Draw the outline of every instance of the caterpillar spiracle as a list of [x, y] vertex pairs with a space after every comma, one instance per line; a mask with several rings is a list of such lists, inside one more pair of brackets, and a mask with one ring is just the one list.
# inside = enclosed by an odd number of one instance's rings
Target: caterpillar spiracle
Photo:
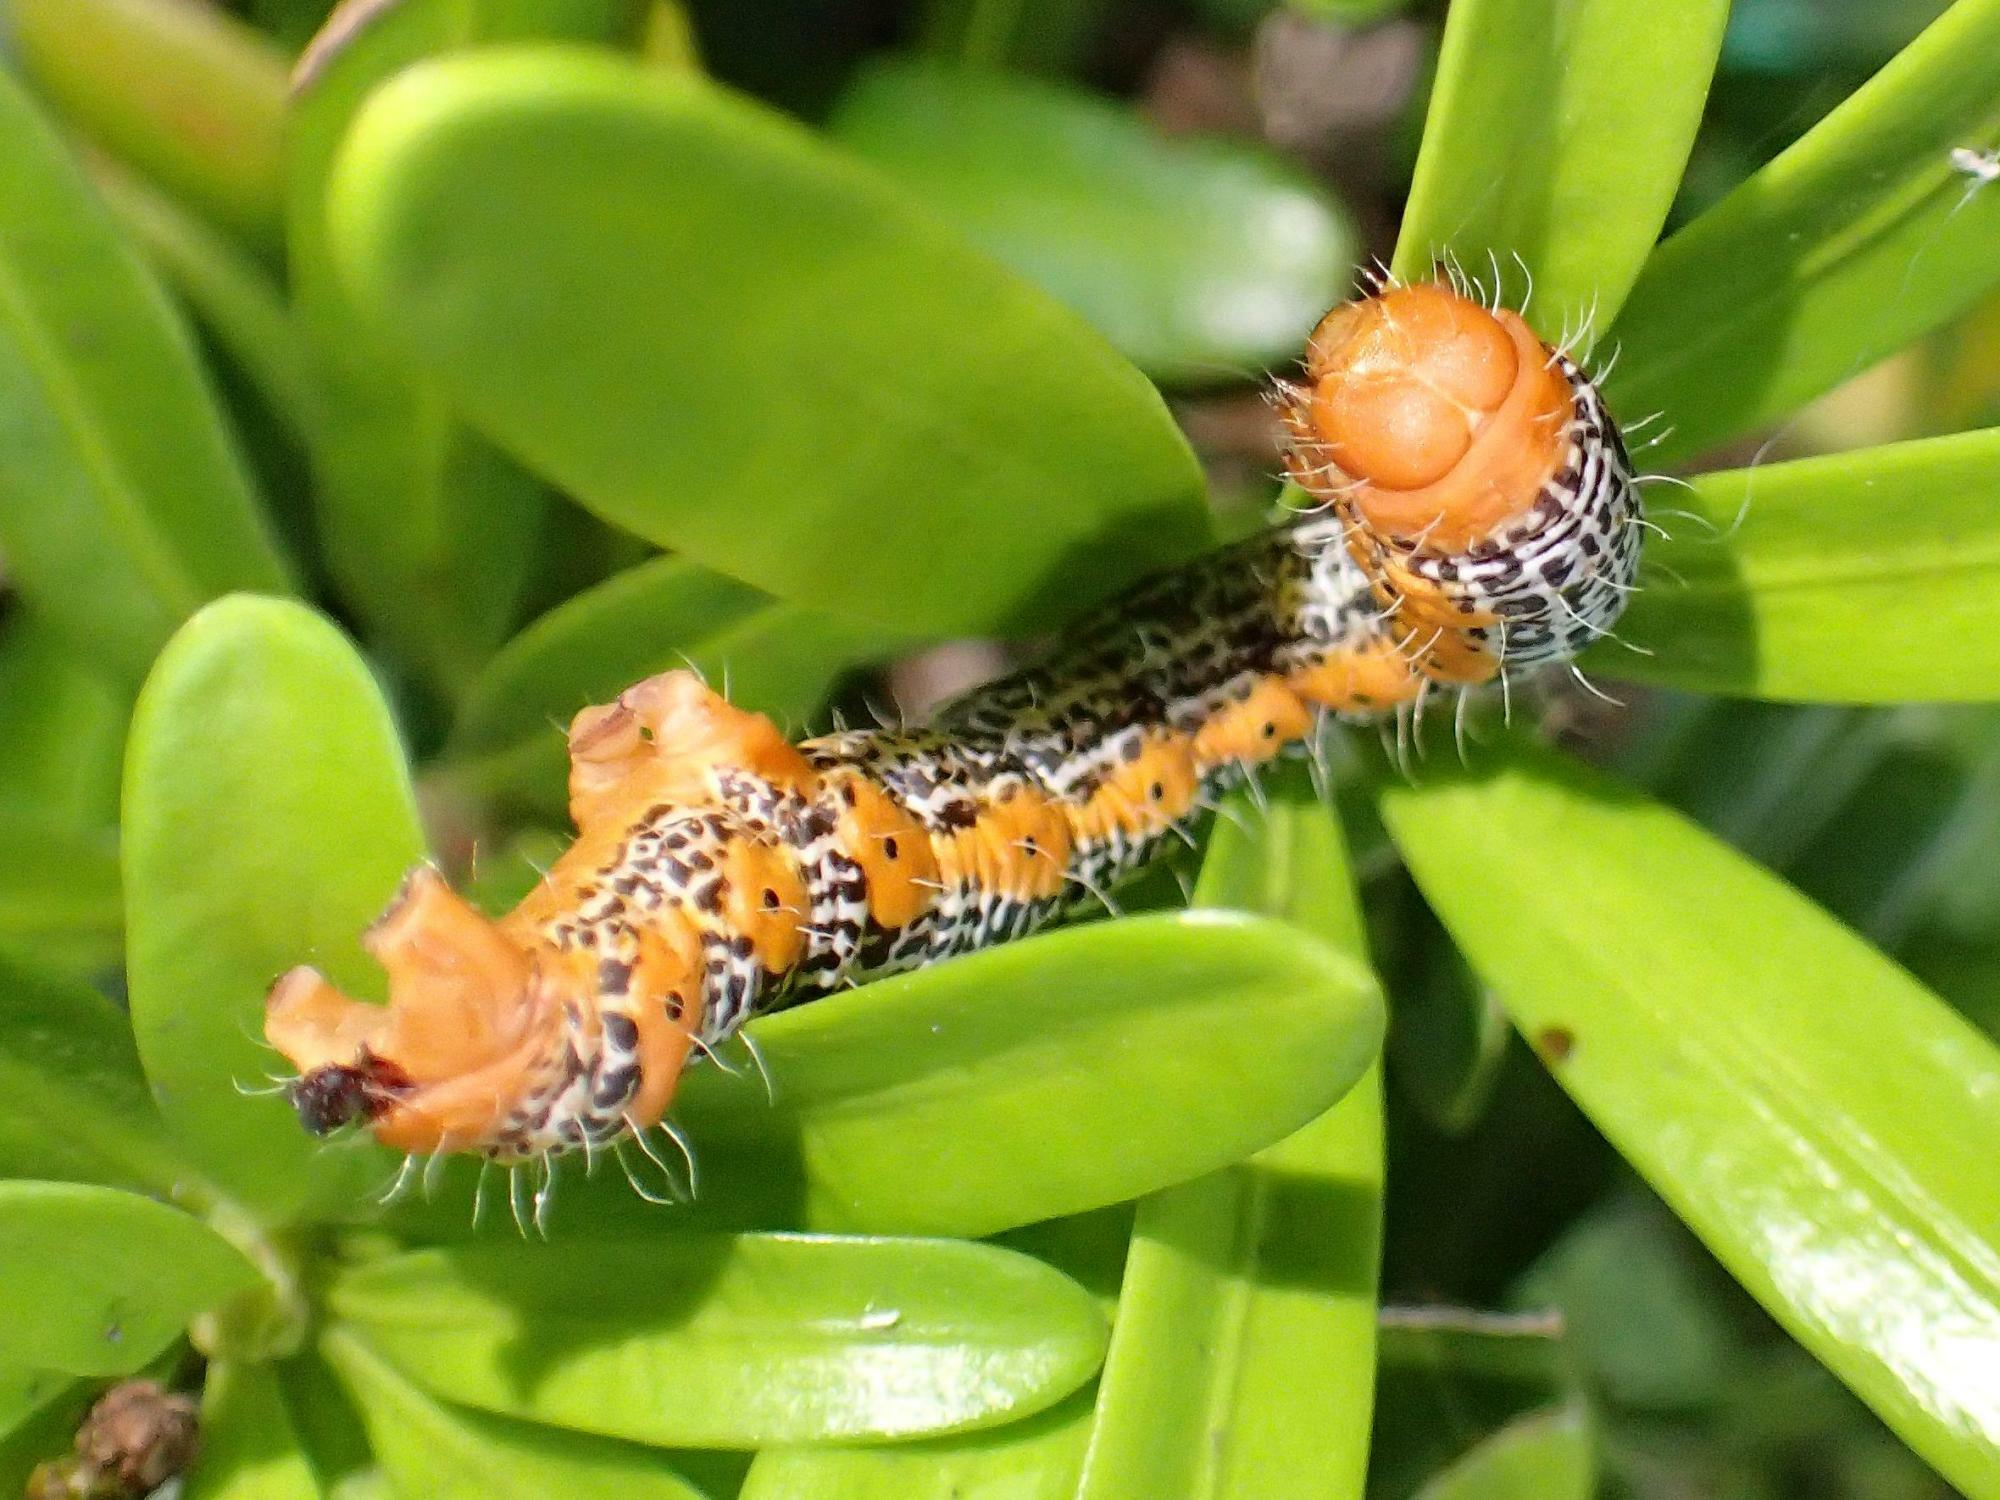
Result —
[[1628, 457], [1590, 379], [1563, 351], [1545, 345], [1519, 316], [1430, 283], [1395, 287], [1331, 311], [1310, 337], [1303, 382], [1277, 386], [1291, 475], [1316, 508], [1137, 588], [1082, 620], [1047, 659], [946, 706], [925, 729], [847, 730], [791, 744], [767, 718], [734, 707], [685, 670], [654, 677], [577, 716], [569, 732], [574, 843], [517, 910], [491, 921], [420, 866], [365, 940], [391, 983], [387, 1007], [351, 1001], [311, 968], [292, 969], [269, 993], [266, 1036], [300, 1071], [289, 1096], [311, 1131], [363, 1121], [383, 1143], [411, 1154], [468, 1151], [505, 1163], [607, 1145], [662, 1121], [685, 1066], [762, 1011], [1026, 935], [1135, 873], [1223, 790], [1341, 721], [1377, 718], [1441, 685], [1478, 685], [1515, 670], [1565, 661], [1611, 627], [1635, 578], [1642, 516]]

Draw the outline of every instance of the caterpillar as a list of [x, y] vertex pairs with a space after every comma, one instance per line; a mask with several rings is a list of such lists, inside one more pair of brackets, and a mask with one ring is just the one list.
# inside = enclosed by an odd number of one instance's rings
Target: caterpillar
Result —
[[1311, 503], [1278, 526], [1147, 582], [1080, 621], [1050, 656], [947, 705], [927, 727], [847, 730], [790, 744], [769, 720], [731, 705], [690, 672], [666, 672], [576, 716], [568, 734], [574, 843], [517, 910], [491, 921], [420, 866], [364, 940], [390, 979], [387, 1007], [349, 1000], [311, 967], [290, 970], [268, 994], [265, 1035], [299, 1071], [289, 1097], [311, 1132], [358, 1122], [404, 1153], [473, 1152], [505, 1164], [610, 1145], [662, 1122], [684, 1068], [761, 1012], [1022, 936], [1089, 902], [1147, 864], [1217, 798], [1269, 760], [1315, 744], [1328, 725], [1413, 709], [1434, 689], [1468, 690], [1519, 670], [1563, 662], [1610, 629], [1635, 581], [1643, 516], [1629, 458], [1593, 383], [1564, 350], [1546, 345], [1517, 314], [1437, 284], [1393, 285], [1329, 312], [1309, 337], [1302, 380], [1276, 384], [1290, 476]]

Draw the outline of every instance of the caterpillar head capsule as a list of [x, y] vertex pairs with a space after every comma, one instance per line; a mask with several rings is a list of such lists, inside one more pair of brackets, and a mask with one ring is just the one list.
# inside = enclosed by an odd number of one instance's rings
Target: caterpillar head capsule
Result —
[[1329, 312], [1308, 340], [1304, 383], [1280, 387], [1291, 478], [1347, 523], [1348, 548], [1370, 580], [1388, 626], [1420, 674], [1438, 681], [1477, 683], [1507, 667], [1564, 659], [1609, 630], [1630, 590], [1637, 563], [1639, 502], [1622, 445], [1592, 382], [1563, 352], [1546, 346], [1517, 312], [1480, 303], [1440, 284], [1397, 286]]
[[412, 1154], [469, 1150], [507, 1160], [583, 1144], [583, 1131], [613, 1135], [634, 1120], [655, 1121], [668, 1100], [643, 1096], [637, 1061], [643, 1045], [659, 1063], [652, 1094], [672, 1085], [691, 1043], [685, 1028], [659, 1020], [642, 1039], [637, 1021], [600, 1008], [591, 986], [596, 974], [518, 939], [456, 896], [427, 865], [411, 873], [389, 910], [363, 940], [390, 977], [390, 1004], [381, 1006], [350, 999], [313, 968], [295, 968], [276, 982], [266, 1002], [266, 1037], [300, 1071], [289, 1096], [306, 1129], [320, 1135], [348, 1124], [365, 1124], [381, 1143]]

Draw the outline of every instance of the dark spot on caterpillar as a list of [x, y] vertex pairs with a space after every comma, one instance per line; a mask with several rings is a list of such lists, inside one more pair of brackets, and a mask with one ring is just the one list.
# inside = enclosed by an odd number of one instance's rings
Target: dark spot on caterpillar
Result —
[[606, 959], [599, 962], [598, 985], [601, 993], [608, 996], [626, 994], [634, 967], [630, 963], [614, 959]]
[[1267, 740], [1275, 739], [1277, 734], [1277, 727], [1275, 723], [1267, 721], [1262, 727], [1262, 737]]
[[664, 1007], [670, 1019], [679, 1020], [684, 1013], [685, 1001], [683, 996], [678, 990], [670, 993], [665, 997]]
[[349, 1123], [371, 1121], [380, 1116], [398, 1095], [408, 1091], [412, 1083], [402, 1069], [363, 1050], [361, 1062], [354, 1066], [334, 1064], [312, 1069], [292, 1083], [287, 1094], [305, 1130], [321, 1137]]
[[1161, 782], [1156, 781], [1151, 784], [1148, 793], [1150, 800], [1157, 802], [1163, 800], [1165, 789]]
[[776, 910], [780, 905], [779, 895], [775, 889], [767, 887], [762, 891], [762, 905], [767, 910]]
[[606, 1011], [602, 1017], [602, 1025], [605, 1037], [619, 1051], [631, 1051], [636, 1048], [638, 1037], [637, 1023], [629, 1016], [619, 1011]]
[[1534, 1048], [1546, 1063], [1559, 1064], [1567, 1060], [1575, 1049], [1576, 1036], [1569, 1028], [1561, 1026], [1548, 1026], [1538, 1031], [1534, 1038]]
[[882, 841], [882, 847], [885, 858], [892, 861], [898, 859], [899, 849], [895, 836], [885, 836]]

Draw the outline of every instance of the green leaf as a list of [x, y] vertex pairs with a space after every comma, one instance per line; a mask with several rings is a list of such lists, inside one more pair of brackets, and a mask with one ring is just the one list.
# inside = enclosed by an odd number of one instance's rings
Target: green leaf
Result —
[[1657, 0], [1636, 8], [1622, 0], [1455, 0], [1450, 8], [1421, 149], [1392, 267], [1401, 278], [1428, 279], [1435, 261], [1448, 255], [1490, 290], [1496, 274], [1517, 306], [1527, 297], [1526, 267], [1535, 288], [1526, 312], [1545, 337], [1583, 338], [1610, 325], [1664, 223], [1699, 123], [1728, 15], [1728, 0]]
[[1193, 382], [1241, 379], [1253, 369], [1296, 357], [1303, 332], [1345, 294], [1359, 248], [1347, 217], [1312, 180], [1274, 155], [1240, 141], [1169, 139], [1146, 125], [1131, 108], [1073, 89], [1001, 74], [906, 62], [871, 69], [844, 97], [830, 127], [835, 139], [921, 197], [925, 204], [997, 259], [1080, 312], [1124, 354], [1156, 378]]
[[500, 793], [553, 813], [566, 807], [567, 754], [563, 732], [576, 712], [589, 704], [607, 702], [636, 680], [690, 663], [718, 684], [728, 681], [730, 700], [793, 728], [821, 704], [832, 681], [843, 669], [882, 650], [883, 636], [791, 605], [776, 604], [758, 591], [680, 559], [658, 558], [619, 574], [550, 611], [507, 644], [468, 689], [449, 749], [456, 761], [445, 778], [489, 795]]
[[77, 1375], [120, 1375], [139, 1369], [176, 1340], [192, 1317], [260, 1283], [255, 1269], [233, 1246], [194, 1217], [135, 1194], [93, 1185], [0, 1181], [0, 1325], [8, 1329], [8, 1358]]
[[47, 967], [88, 975], [112, 969], [120, 957], [122, 916], [117, 845], [110, 831], [69, 827], [41, 817], [0, 808], [0, 849], [7, 851], [0, 865], [0, 941]]
[[1639, 590], [1617, 629], [1622, 642], [1654, 652], [1644, 656], [1615, 640], [1601, 642], [1583, 660], [1588, 670], [1689, 688], [1767, 698], [1867, 702], [2000, 699], [2000, 640], [1990, 628], [2000, 560], [2000, 428], [1703, 477], [1671, 504], [1692, 514], [1659, 514], [1671, 536], [1649, 540]]
[[351, 1330], [335, 1327], [322, 1336], [322, 1350], [341, 1375], [367, 1423], [374, 1450], [399, 1494], [437, 1500], [542, 1500], [553, 1495], [578, 1500], [703, 1500], [700, 1494], [663, 1464], [658, 1453], [645, 1448], [465, 1411], [434, 1401]]
[[[1151, 1196], [1140, 1204], [1078, 1500], [1172, 1494], [1192, 1500], [1274, 1500], [1359, 1495], [1366, 1474], [1372, 1391], [1383, 1158], [1380, 1076], [1372, 1068], [1338, 1106], [1249, 1161]], [[1294, 774], [1272, 796], [1266, 816], [1239, 798], [1240, 824], [1218, 819], [1196, 893], [1197, 904], [1260, 912], [1289, 921], [1365, 964], [1366, 948], [1338, 824]]]
[[71, 826], [107, 828], [116, 823], [119, 769], [131, 698], [26, 610], [15, 610], [0, 625], [0, 767], [0, 804]]
[[295, 1433], [273, 1365], [237, 1363], [217, 1359], [207, 1365], [201, 1409], [201, 1440], [196, 1459], [184, 1482], [184, 1500], [321, 1500], [321, 1487]]
[[349, 1203], [359, 1186], [384, 1174], [381, 1153], [357, 1146], [321, 1146], [305, 1135], [281, 1097], [244, 1097], [236, 1085], [259, 1085], [279, 1059], [260, 1043], [264, 994], [275, 977], [296, 963], [313, 962], [352, 994], [381, 994], [382, 975], [362, 954], [357, 940], [425, 849], [394, 724], [365, 665], [330, 623], [300, 605], [236, 597], [206, 609], [171, 642], [141, 694], [128, 750], [124, 835], [131, 1010], [141, 1054], [165, 1119], [214, 1176], [254, 1208], [281, 1218]]
[[236, 587], [283, 591], [286, 581], [241, 465], [205, 383], [188, 333], [158, 285], [112, 226], [66, 151], [7, 74], [0, 73], [0, 409], [8, 413], [6, 440], [0, 447], [0, 535], [13, 581], [49, 625], [88, 650], [106, 669], [135, 682], [172, 629], [208, 599]]
[[1986, 1372], [2000, 1355], [2000, 1182], [1987, 1144], [2000, 1136], [2000, 1052], [1908, 975], [1777, 880], [1660, 806], [1547, 754], [1516, 745], [1490, 776], [1428, 772], [1424, 785], [1385, 788], [1383, 812], [1421, 887], [1561, 1082], [1598, 1126], [1765, 1308], [1946, 1477], [1972, 1495], [2000, 1495], [2000, 1401]]
[[174, 0], [7, 0], [1, 9], [13, 54], [30, 81], [70, 123], [216, 222], [266, 248], [277, 245], [283, 171], [282, 132], [287, 63], [281, 50], [217, 6]]
[[95, 990], [79, 981], [38, 973], [11, 957], [0, 953], [0, 1177], [76, 1179], [143, 1188], [161, 1194], [202, 1187], [163, 1136], [158, 1112], [147, 1090], [126, 1018]]
[[581, 52], [523, 48], [413, 68], [373, 96], [345, 145], [330, 192], [329, 232], [357, 299], [478, 425], [604, 518], [786, 599], [915, 632], [1043, 625], [1200, 546], [1207, 535], [1197, 467], [1155, 392], [1075, 317], [985, 260], [884, 183], [762, 107], [697, 79]]
[[1609, 388], [1614, 409], [1627, 418], [1662, 410], [1671, 432], [1650, 462], [1674, 462], [1776, 419], [1969, 307], [2000, 280], [1992, 245], [2000, 230], [2000, 192], [1976, 192], [1948, 159], [1956, 146], [1991, 146], [2000, 131], [2000, 0], [1962, 0], [1798, 142], [1662, 246], [1648, 264], [1614, 330], [1624, 352]]
[[1291, 1133], [1348, 1093], [1376, 1054], [1382, 1027], [1381, 997], [1366, 970], [1311, 938], [1267, 919], [1198, 911], [1063, 930], [883, 981], [754, 1022], [750, 1029], [776, 1087], [774, 1103], [754, 1076], [726, 1077], [709, 1068], [688, 1076], [680, 1114], [702, 1160], [704, 1205], [727, 1217], [876, 1232], [981, 1235], [1122, 1200], [1213, 1171]]
[[955, 1437], [866, 1448], [768, 1448], [757, 1454], [737, 1500], [957, 1500], [1075, 1500], [1077, 1478], [1093, 1415], [1092, 1390], [1088, 1387], [1047, 1411], [994, 1429]]
[[983, 1427], [1041, 1410], [1075, 1389], [1096, 1370], [1104, 1348], [1104, 1322], [1088, 1292], [1037, 1260], [995, 1247], [961, 1242], [689, 1233], [641, 1241], [550, 1246], [498, 1245], [413, 1253], [354, 1267], [331, 1288], [330, 1305], [400, 1369], [438, 1396], [501, 1414], [663, 1445], [742, 1447], [912, 1435]]
[[276, 277], [227, 238], [137, 178], [101, 163], [92, 169], [95, 185], [121, 227], [145, 252], [158, 273], [232, 361], [241, 368], [293, 437], [302, 441], [312, 432], [317, 400], [307, 348]]
[[1597, 1492], [1592, 1438], [1586, 1413], [1573, 1405], [1515, 1420], [1487, 1438], [1420, 1490], [1416, 1500], [1591, 1500]]
[[925, 0], [919, 43], [927, 54], [964, 65], [1056, 75], [1074, 71], [1085, 58], [1103, 19], [1104, 0]]
[[323, 407], [311, 454], [319, 481], [320, 522], [330, 569], [369, 628], [436, 683], [456, 690], [477, 670], [512, 625], [546, 509], [543, 487], [458, 423], [433, 388], [391, 356], [349, 298], [330, 261], [326, 221], [326, 186], [336, 151], [366, 97], [387, 79], [425, 57], [507, 38], [542, 36], [605, 39], [624, 33], [639, 7], [634, 0], [345, 0], [302, 56], [288, 122], [287, 236], [290, 272], [300, 317], [315, 354]]

